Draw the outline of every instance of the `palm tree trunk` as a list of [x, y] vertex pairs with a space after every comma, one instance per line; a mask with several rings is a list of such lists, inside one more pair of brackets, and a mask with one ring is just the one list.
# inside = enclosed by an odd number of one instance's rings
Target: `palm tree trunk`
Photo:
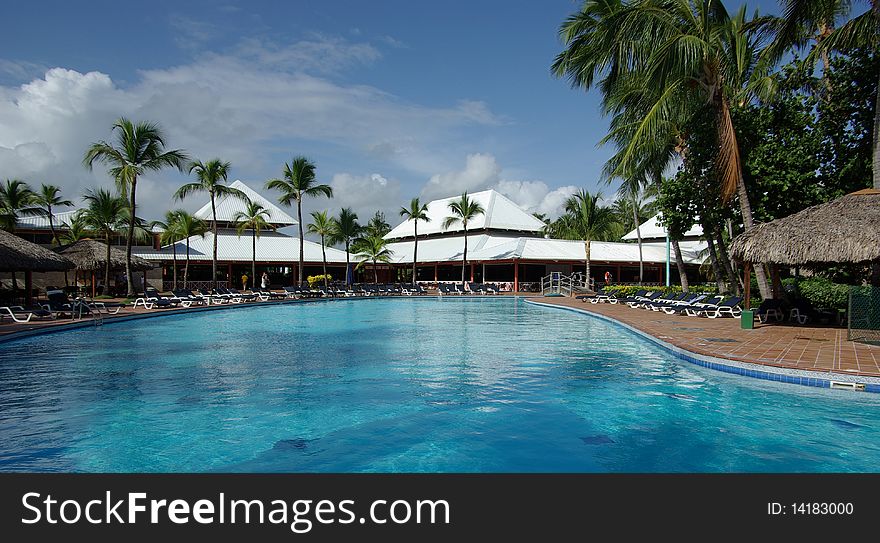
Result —
[[[741, 212], [743, 219], [744, 230], [747, 231], [753, 227], [754, 223], [750, 204], [743, 177], [740, 175], [737, 185], [737, 189]], [[769, 283], [763, 263], [754, 263], [754, 269], [758, 284], [759, 291], [762, 299], [769, 299], [772, 297]]]
[[346, 263], [346, 285], [349, 286], [353, 283], [353, 277], [351, 276], [350, 257], [349, 253], [350, 247], [350, 243], [348, 238], [345, 239]]
[[728, 279], [728, 283], [731, 287], [734, 294], [739, 296], [740, 290], [740, 285], [731, 265], [731, 261], [725, 245], [720, 231], [717, 230], [714, 232], [717, 245], [718, 257]]
[[377, 264], [377, 260], [373, 260], [374, 280], [374, 284], [378, 284], [378, 275]]
[[59, 244], [54, 225], [52, 210], [51, 205], [47, 205], [48, 219], [52, 236], [52, 245]]
[[464, 225], [464, 248], [462, 266], [462, 291], [465, 287], [465, 273], [467, 262], [467, 229]]
[[678, 269], [682, 291], [686, 293], [689, 292], [689, 285], [685, 265], [683, 260], [679, 243], [676, 239], [671, 241], [675, 253], [676, 263]]
[[299, 227], [299, 256], [298, 279], [298, 284], [302, 285], [303, 277], [304, 255], [304, 236], [302, 218], [301, 199], [302, 195], [299, 193], [297, 200], [297, 207]]
[[[875, 110], [873, 132], [873, 155], [872, 159], [873, 169], [873, 188], [880, 191], [880, 77], [878, 77], [878, 89], [875, 100]], [[875, 2], [874, 7], [875, 11], [880, 12], [880, 2]], [[877, 17], [880, 17], [880, 13], [878, 13]]]
[[635, 193], [633, 193], [633, 215], [637, 237], [639, 253], [639, 285], [641, 286], [643, 282], [643, 253], [642, 240], [640, 230], [640, 223], [637, 211], [637, 203], [635, 197]]
[[131, 266], [131, 256], [136, 215], [136, 188], [137, 176], [133, 176], [131, 182], [130, 205], [130, 219], [126, 242], [126, 256], [125, 267], [127, 282], [127, 296], [131, 297], [135, 295]]
[[177, 280], [177, 273], [176, 250], [176, 241], [172, 241], [172, 245], [173, 267], [173, 289], [171, 290], [176, 290], [178, 285]]
[[109, 280], [111, 269], [110, 261], [111, 259], [111, 237], [109, 232], [105, 235], [106, 247], [106, 257], [104, 278], [105, 292], [109, 287]]
[[416, 285], [417, 261], [417, 224], [418, 220], [416, 219], [414, 222], [414, 245], [413, 264], [413, 268], [412, 285]]
[[[590, 240], [585, 240], [585, 276], [587, 284], [587, 288], [591, 288], [590, 264], [591, 256], [591, 245]], [[620, 278], [617, 279], [620, 281]]]
[[252, 285], [256, 285], [256, 274], [255, 269], [256, 255], [256, 230], [252, 228], [252, 276], [251, 274], [252, 280]]
[[[217, 249], [218, 245], [217, 236], [218, 232], [217, 225], [215, 199], [215, 195], [213, 191], [211, 191], [212, 221], [213, 246], [212, 261], [212, 287], [215, 291], [217, 287]], [[229, 278], [229, 286], [231, 286], [231, 277]]]
[[184, 272], [184, 288], [189, 290], [188, 281], [188, 271], [190, 256], [190, 246], [189, 237], [187, 237], [186, 250], [186, 260]]
[[[727, 291], [727, 286], [723, 279], [723, 272], [719, 263], [714, 240], [710, 233], [704, 237], [707, 242], [710, 258], [710, 260], [719, 294], [725, 294]], [[710, 230], [704, 227], [704, 232], [710, 232]]]
[[328, 287], [327, 267], [326, 264], [326, 255], [325, 248], [324, 237], [325, 236], [321, 235], [322, 258], [322, 262], [324, 279], [324, 284], [325, 288]]

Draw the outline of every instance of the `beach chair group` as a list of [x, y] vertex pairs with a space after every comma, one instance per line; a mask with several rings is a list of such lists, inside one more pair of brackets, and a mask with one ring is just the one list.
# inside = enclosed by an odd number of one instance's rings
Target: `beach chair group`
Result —
[[490, 283], [484, 283], [468, 282], [465, 287], [460, 283], [438, 283], [438, 292], [441, 296], [446, 295], [497, 295], [501, 292], [497, 285]]
[[706, 294], [685, 293], [675, 294], [666, 294], [662, 291], [651, 291], [647, 289], [642, 289], [630, 296], [617, 297], [611, 292], [603, 289], [592, 295], [577, 296], [583, 301], [593, 303], [625, 304], [630, 307], [664, 313], [670, 315], [685, 315], [695, 317], [719, 318], [724, 317], [739, 317], [742, 312], [741, 303], [743, 298], [735, 296], [724, 296], [718, 295], [710, 297]]

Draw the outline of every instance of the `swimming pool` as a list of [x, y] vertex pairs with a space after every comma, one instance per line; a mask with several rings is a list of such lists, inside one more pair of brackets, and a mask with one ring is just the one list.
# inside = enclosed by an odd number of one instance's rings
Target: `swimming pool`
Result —
[[0, 471], [164, 472], [168, 471], [401, 472], [568, 472], [876, 471], [880, 461], [880, 395], [815, 389], [738, 377], [688, 364], [621, 327], [586, 315], [537, 306], [507, 297], [491, 299], [367, 299], [252, 307], [153, 318], [48, 334], [0, 344]]

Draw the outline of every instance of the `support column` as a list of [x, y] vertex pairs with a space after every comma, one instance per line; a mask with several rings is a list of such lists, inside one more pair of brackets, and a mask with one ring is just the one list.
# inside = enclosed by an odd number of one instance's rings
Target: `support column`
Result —
[[472, 263], [470, 265], [470, 282], [474, 282], [474, 277], [475, 265], [476, 264]]
[[438, 282], [439, 281], [438, 277], [438, 270], [439, 264], [437, 263], [435, 263], [434, 268], [434, 282]]
[[[621, 269], [622, 269], [620, 264], [618, 264], [616, 268], [616, 281], [618, 284], [622, 282]], [[612, 283], [614, 282], [613, 280]]]
[[514, 260], [514, 287], [513, 289], [514, 293], [515, 293], [519, 292], [519, 262], [516, 260]]
[[744, 302], [746, 310], [751, 309], [751, 262], [744, 262], [744, 276], [745, 298], [745, 302]]
[[781, 299], [781, 281], [779, 272], [779, 268], [777, 264], [771, 264], [770, 267], [771, 267], [772, 287], [771, 286], [772, 297], [775, 299]]
[[33, 302], [32, 290], [33, 291], [32, 275], [32, 271], [28, 270], [25, 273], [25, 301], [26, 307], [30, 307]]
[[96, 285], [95, 274], [94, 269], [91, 273], [91, 282], [92, 297], [93, 299], [96, 295]]
[[233, 288], [234, 286], [232, 274], [232, 264], [230, 261], [227, 265], [227, 288]]

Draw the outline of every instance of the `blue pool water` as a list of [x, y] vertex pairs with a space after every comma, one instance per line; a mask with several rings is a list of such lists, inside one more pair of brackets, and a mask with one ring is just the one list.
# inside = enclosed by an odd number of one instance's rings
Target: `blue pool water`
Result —
[[876, 471], [880, 465], [880, 395], [815, 389], [743, 378], [687, 364], [618, 326], [585, 315], [532, 305], [512, 299], [429, 299], [337, 301], [215, 311], [111, 324], [98, 329], [72, 330], [0, 344], [0, 470], [87, 471], [521, 472], [546, 471], [676, 472], [779, 471]]

